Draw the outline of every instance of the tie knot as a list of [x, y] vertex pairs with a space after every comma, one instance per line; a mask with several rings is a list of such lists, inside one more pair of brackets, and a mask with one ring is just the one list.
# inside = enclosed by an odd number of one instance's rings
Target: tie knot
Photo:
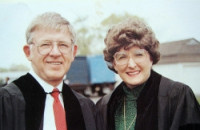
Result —
[[60, 93], [58, 89], [56, 88], [54, 88], [51, 94], [51, 96], [55, 97], [53, 98], [58, 98], [59, 93]]

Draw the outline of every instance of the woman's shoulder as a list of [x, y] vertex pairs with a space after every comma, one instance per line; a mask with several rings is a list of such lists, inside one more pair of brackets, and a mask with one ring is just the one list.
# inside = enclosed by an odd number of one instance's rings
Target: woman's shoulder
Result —
[[193, 93], [192, 89], [187, 85], [181, 82], [172, 80], [172, 79], [167, 78], [163, 76], [162, 76], [159, 89], [159, 95], [164, 96], [177, 95], [181, 95], [189, 93]]

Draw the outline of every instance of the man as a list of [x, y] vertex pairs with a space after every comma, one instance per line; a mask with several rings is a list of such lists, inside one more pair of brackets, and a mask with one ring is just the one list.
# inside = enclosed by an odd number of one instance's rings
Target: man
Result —
[[[77, 51], [77, 45], [75, 45], [75, 36], [72, 27], [68, 21], [56, 13], [44, 13], [34, 19], [27, 29], [26, 35], [27, 45], [25, 45], [23, 49], [27, 58], [31, 63], [32, 68], [30, 72], [9, 84], [5, 87], [0, 89], [0, 130], [96, 130], [94, 110], [94, 103], [90, 100], [70, 89], [63, 81], [64, 76], [68, 71]], [[58, 98], [54, 96], [58, 94]]]

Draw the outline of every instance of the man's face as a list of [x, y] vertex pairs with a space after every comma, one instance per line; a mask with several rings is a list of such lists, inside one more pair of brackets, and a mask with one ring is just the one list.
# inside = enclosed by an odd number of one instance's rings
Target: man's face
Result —
[[[68, 71], [72, 62], [73, 61], [76, 54], [77, 48], [77, 46], [71, 44], [71, 36], [69, 32], [58, 31], [49, 29], [50, 30], [41, 29], [34, 31], [33, 38], [33, 44], [24, 46], [24, 51], [28, 59], [31, 63], [33, 69], [38, 76], [48, 83], [54, 86], [58, 85], [61, 81], [62, 83], [63, 78]], [[46, 44], [46, 42], [51, 44], [52, 48], [47, 54], [41, 53], [44, 48], [42, 49], [40, 48], [41, 46]], [[67, 43], [71, 45], [67, 52], [62, 53], [59, 48], [60, 48], [62, 47], [62, 43]]]

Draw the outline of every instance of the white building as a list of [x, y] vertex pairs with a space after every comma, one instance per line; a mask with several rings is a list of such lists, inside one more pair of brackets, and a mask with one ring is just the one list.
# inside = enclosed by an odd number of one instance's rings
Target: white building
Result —
[[174, 80], [179, 81], [188, 85], [191, 87], [194, 93], [200, 95], [200, 42], [193, 38], [190, 38], [192, 39], [188, 39], [179, 41], [170, 42], [161, 44], [160, 46], [161, 58], [158, 64], [154, 65], [153, 69], [164, 76]]

